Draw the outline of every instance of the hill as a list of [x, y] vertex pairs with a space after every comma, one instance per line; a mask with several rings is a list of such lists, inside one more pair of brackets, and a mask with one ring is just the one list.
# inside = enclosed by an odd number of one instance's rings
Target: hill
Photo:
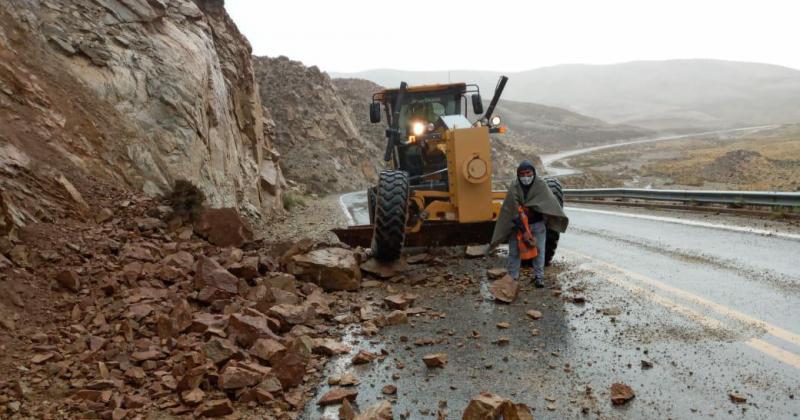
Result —
[[[494, 115], [500, 115], [509, 129], [505, 136], [498, 136], [498, 142], [515, 145], [534, 152], [547, 152], [605, 143], [648, 135], [651, 131], [635, 127], [609, 124], [601, 120], [576, 113], [560, 108], [530, 103], [500, 100]], [[372, 95], [383, 87], [366, 79], [332, 79], [341, 96], [350, 106], [354, 113], [353, 120], [362, 133], [367, 133], [379, 147], [383, 147], [385, 143], [383, 126], [379, 124], [370, 124], [368, 120], [368, 106]], [[493, 93], [484, 91], [484, 100]], [[489, 106], [487, 99], [485, 107]]]
[[[660, 130], [690, 130], [779, 123], [790, 123], [800, 121], [800, 71], [769, 64], [700, 59], [643, 61], [604, 65], [585, 65], [577, 64], [561, 65], [507, 74], [510, 78], [504, 97], [510, 100], [539, 103], [564, 108], [614, 123], [635, 125]], [[414, 72], [385, 69], [378, 69], [352, 74], [331, 74], [335, 77], [361, 77], [386, 86], [396, 86], [402, 80], [412, 83], [431, 83], [452, 80], [467, 80], [479, 84], [488, 97], [500, 73], [491, 71]]]

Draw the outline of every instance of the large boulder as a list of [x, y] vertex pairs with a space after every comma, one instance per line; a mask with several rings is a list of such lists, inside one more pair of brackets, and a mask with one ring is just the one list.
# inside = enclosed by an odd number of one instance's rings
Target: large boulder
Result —
[[239, 248], [245, 243], [253, 240], [253, 233], [241, 217], [236, 209], [232, 208], [221, 208], [217, 209], [205, 208], [200, 213], [194, 224], [194, 232], [199, 236], [203, 237], [213, 244], [222, 247], [234, 247]]
[[287, 267], [288, 271], [300, 279], [318, 284], [327, 291], [337, 291], [344, 290], [351, 291], [359, 288], [361, 281], [361, 271], [354, 252], [347, 249], [336, 247], [329, 247], [313, 250], [304, 254], [295, 255], [290, 258]]

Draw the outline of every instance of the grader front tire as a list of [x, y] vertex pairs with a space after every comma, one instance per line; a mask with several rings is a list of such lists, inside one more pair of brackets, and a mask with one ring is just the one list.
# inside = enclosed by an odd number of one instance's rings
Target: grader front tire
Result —
[[374, 229], [372, 245], [374, 258], [380, 261], [388, 262], [398, 259], [401, 255], [405, 238], [405, 231], [408, 209], [409, 187], [408, 176], [405, 171], [385, 170], [380, 173], [376, 194]]

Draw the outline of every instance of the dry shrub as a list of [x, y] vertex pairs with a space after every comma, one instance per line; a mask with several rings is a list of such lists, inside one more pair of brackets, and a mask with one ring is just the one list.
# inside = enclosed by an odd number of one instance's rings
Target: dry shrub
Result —
[[194, 221], [198, 216], [205, 202], [205, 194], [198, 188], [189, 181], [180, 179], [176, 181], [172, 190], [166, 198], [166, 202], [173, 208], [173, 216], [181, 217], [182, 219]]

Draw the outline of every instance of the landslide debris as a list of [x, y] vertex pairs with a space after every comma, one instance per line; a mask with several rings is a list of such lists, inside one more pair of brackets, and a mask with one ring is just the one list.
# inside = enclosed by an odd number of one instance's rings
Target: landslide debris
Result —
[[[52, 224], [36, 224], [18, 229], [10, 250], [2, 249], [9, 262], [0, 272], [2, 286], [19, 285], [18, 300], [0, 299], [0, 312], [6, 320], [0, 330], [5, 353], [0, 366], [0, 416], [20, 415], [37, 418], [123, 418], [175, 416], [216, 417], [236, 413], [273, 418], [298, 418], [322, 376], [322, 367], [328, 359], [351, 351], [338, 327], [360, 321], [373, 335], [381, 325], [389, 325], [389, 309], [372, 308], [373, 316], [353, 319], [353, 310], [370, 306], [360, 295], [340, 291], [360, 288], [362, 252], [324, 243], [305, 241], [288, 247], [240, 236], [250, 228], [234, 209], [200, 209], [201, 228], [159, 201], [129, 193], [110, 191], [108, 207], [113, 216], [100, 224], [91, 219], [64, 219]], [[316, 403], [332, 404], [356, 397], [358, 390], [345, 387], [359, 383], [356, 377], [343, 377], [336, 380], [342, 387]], [[365, 410], [359, 418], [385, 418], [386, 406]], [[401, 294], [400, 305], [412, 303], [415, 296]], [[367, 362], [377, 356], [362, 351], [361, 355]], [[206, 240], [198, 234], [210, 232]]]

